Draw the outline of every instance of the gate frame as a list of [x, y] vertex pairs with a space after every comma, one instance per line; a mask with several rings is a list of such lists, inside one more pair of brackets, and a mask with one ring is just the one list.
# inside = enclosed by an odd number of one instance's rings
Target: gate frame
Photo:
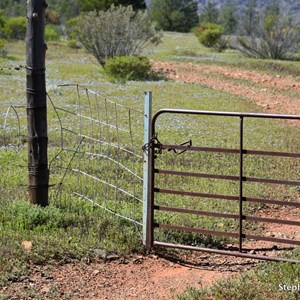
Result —
[[[231, 112], [206, 111], [198, 110], [164, 109], [160, 109], [152, 118], [150, 131], [145, 129], [145, 144], [143, 148], [145, 154], [144, 159], [144, 166], [148, 166], [144, 170], [144, 207], [143, 205], [144, 244], [149, 252], [155, 246], [160, 246], [219, 254], [240, 257], [263, 260], [271, 261], [296, 263], [300, 263], [300, 260], [288, 259], [286, 258], [265, 256], [245, 253], [242, 252], [242, 241], [245, 235], [243, 232], [243, 203], [246, 199], [243, 195], [243, 183], [246, 179], [243, 175], [243, 158], [244, 154], [262, 154], [272, 156], [276, 156], [295, 157], [300, 158], [300, 153], [277, 152], [263, 151], [247, 150], [243, 148], [243, 140], [244, 118], [264, 118], [273, 119], [296, 120], [300, 120], [300, 115], [273, 114], [253, 113]], [[239, 201], [239, 230], [238, 234], [239, 240], [239, 251], [223, 250], [169, 243], [154, 241], [154, 199], [155, 189], [154, 185], [155, 161], [155, 152], [158, 146], [157, 135], [155, 129], [155, 125], [158, 117], [163, 114], [207, 115], [229, 117], [235, 117], [240, 119], [240, 132], [239, 149], [230, 149], [222, 148], [222, 152], [235, 153], [239, 154], [240, 159], [239, 176], [239, 194], [238, 199], [233, 199]], [[191, 146], [179, 145], [174, 147], [174, 145], [163, 145], [159, 144], [160, 149], [190, 150]], [[151, 93], [146, 93], [145, 102], [151, 103], [152, 97]], [[208, 148], [202, 147], [203, 151], [213, 151], [220, 148]], [[288, 181], [272, 180], [284, 184]], [[286, 224], [286, 222], [281, 220], [276, 223]], [[295, 203], [295, 207], [300, 207], [300, 203]], [[276, 242], [275, 237], [268, 240]], [[248, 238], [255, 238], [255, 236], [248, 235]], [[145, 113], [145, 120], [149, 115]], [[300, 241], [294, 244], [300, 245]], [[268, 202], [272, 204], [272, 199]], [[281, 201], [282, 206], [285, 201]], [[193, 147], [201, 149], [201, 147]], [[286, 201], [286, 204], [291, 203]], [[280, 242], [280, 239], [276, 240]], [[150, 114], [151, 117], [151, 109]]]

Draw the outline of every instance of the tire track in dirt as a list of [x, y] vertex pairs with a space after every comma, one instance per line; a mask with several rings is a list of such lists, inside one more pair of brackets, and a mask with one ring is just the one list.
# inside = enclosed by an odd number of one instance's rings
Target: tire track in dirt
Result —
[[[271, 76], [257, 72], [207, 65], [197, 65], [190, 63], [174, 63], [158, 62], [153, 64], [154, 70], [165, 74], [168, 78], [185, 82], [199, 84], [215, 89], [221, 90], [228, 93], [241, 97], [246, 98], [254, 102], [270, 113], [293, 114], [300, 114], [300, 82], [291, 77]], [[292, 92], [294, 96], [286, 96], [288, 92]], [[243, 83], [237, 79], [242, 79], [248, 82]], [[299, 98], [296, 97], [299, 93]]]

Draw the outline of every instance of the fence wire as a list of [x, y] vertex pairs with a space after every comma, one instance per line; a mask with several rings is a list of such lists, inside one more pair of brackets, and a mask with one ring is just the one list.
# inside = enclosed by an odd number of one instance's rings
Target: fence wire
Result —
[[53, 101], [54, 97], [48, 95], [52, 108], [53, 117], [49, 129], [49, 146], [60, 141], [60, 150], [54, 154], [50, 162], [51, 181], [59, 182], [55, 197], [56, 201], [62, 201], [62, 194], [68, 192], [74, 197], [91, 203], [115, 215], [133, 222], [138, 225], [142, 225], [142, 153], [141, 149], [143, 128], [138, 126], [143, 120], [143, 112], [125, 106], [109, 100], [99, 94], [78, 85], [62, 85], [55, 90], [64, 100], [65, 106], [58, 105]]
[[[141, 146], [143, 142], [143, 129], [140, 124], [143, 124], [143, 112], [117, 103], [109, 100], [99, 94], [79, 85], [60, 85], [48, 92], [48, 120], [50, 187], [50, 201], [60, 202], [65, 205], [71, 205], [79, 200], [90, 203], [124, 219], [134, 222], [139, 228], [142, 223], [142, 170], [143, 166]], [[26, 106], [19, 105], [6, 107], [1, 104], [0, 135], [0, 146], [5, 155], [0, 155], [1, 161], [1, 169], [12, 176], [19, 174], [15, 186], [9, 188], [5, 178], [1, 178], [1, 189], [2, 201], [7, 201], [12, 193], [22, 193], [19, 197], [26, 198], [28, 183], [26, 154], [27, 150], [26, 142], [27, 138]], [[23, 155], [17, 155], [21, 161], [9, 157], [16, 157], [16, 151]]]

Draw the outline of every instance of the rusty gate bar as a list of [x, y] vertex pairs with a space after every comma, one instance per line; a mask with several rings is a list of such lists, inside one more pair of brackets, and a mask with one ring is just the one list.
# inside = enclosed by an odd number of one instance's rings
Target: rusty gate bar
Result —
[[[261, 240], [300, 246], [300, 241], [284, 238], [269, 237], [243, 233], [243, 220], [251, 221], [300, 226], [300, 221], [275, 219], [263, 217], [249, 216], [243, 214], [243, 202], [247, 202], [282, 205], [293, 207], [300, 208], [300, 202], [292, 202], [273, 199], [268, 199], [253, 197], [245, 197], [243, 194], [243, 182], [248, 182], [278, 184], [293, 186], [300, 186], [300, 181], [294, 180], [283, 180], [251, 177], [243, 175], [244, 163], [244, 154], [253, 155], [283, 157], [296, 158], [300, 158], [300, 153], [282, 152], [271, 151], [249, 150], [244, 149], [243, 141], [244, 139], [244, 118], [260, 118], [290, 120], [300, 120], [300, 115], [270, 114], [264, 114], [233, 112], [201, 111], [193, 110], [168, 109], [162, 109], [153, 116], [151, 124], [151, 136], [148, 142], [150, 161], [148, 178], [149, 182], [148, 198], [151, 218], [149, 219], [150, 235], [147, 239], [146, 247], [149, 249], [154, 246], [159, 246], [191, 250], [256, 259], [262, 260], [277, 261], [300, 263], [299, 260], [284, 258], [258, 255], [246, 253], [243, 248], [243, 239]], [[235, 117], [240, 118], [239, 141], [239, 149], [202, 147], [183, 144], [177, 145], [162, 144], [158, 141], [155, 126], [158, 117], [163, 114], [178, 114]], [[200, 173], [168, 170], [164, 170], [155, 168], [155, 154], [157, 151], [161, 152], [166, 149], [171, 150], [192, 151], [239, 154], [239, 176]], [[203, 178], [239, 181], [239, 196], [234, 196], [186, 191], [170, 189], [155, 188], [155, 174], [165, 174], [175, 176], [185, 176]], [[238, 251], [223, 250], [154, 241], [154, 228], [162, 228], [166, 229], [233, 237], [238, 238]], [[198, 228], [163, 224], [158, 224], [154, 222], [154, 210], [160, 211], [181, 213], [215, 217], [236, 219], [239, 223], [238, 232], [230, 232], [211, 230]], [[221, 201], [239, 201], [239, 214], [206, 211], [155, 205], [154, 201], [155, 193], [162, 193], [211, 199], [218, 199]]]
[[243, 119], [244, 121], [243, 116], [240, 116], [240, 140], [239, 158], [240, 162], [239, 179], [239, 252], [242, 252], [242, 248], [243, 230]]

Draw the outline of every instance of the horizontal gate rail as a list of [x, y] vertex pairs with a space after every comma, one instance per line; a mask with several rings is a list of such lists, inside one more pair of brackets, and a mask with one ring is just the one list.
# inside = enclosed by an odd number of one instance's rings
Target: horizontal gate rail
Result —
[[[202, 229], [193, 227], [178, 226], [174, 225], [160, 224], [155, 224], [153, 225], [157, 228], [174, 230], [178, 230], [188, 232], [194, 232], [212, 235], [224, 236], [233, 237], [239, 238], [240, 237], [239, 233], [221, 231], [213, 230]], [[250, 239], [266, 241], [273, 241], [278, 243], [282, 243], [296, 245], [300, 245], [300, 241], [285, 239], [269, 237], [263, 237], [254, 235], [242, 234], [242, 238], [246, 238]]]
[[253, 255], [251, 254], [234, 251], [223, 250], [213, 249], [201, 247], [191, 246], [178, 244], [170, 243], [166, 243], [162, 242], [154, 241], [153, 245], [156, 246], [167, 247], [186, 250], [195, 251], [200, 251], [215, 254], [225, 255], [230, 256], [247, 258], [251, 259], [255, 258], [256, 259], [268, 261], [282, 262], [295, 263], [299, 263], [299, 261], [298, 260], [283, 258], [275, 257], [271, 257], [259, 255]]
[[[171, 212], [175, 212], [182, 213], [199, 215], [203, 216], [207, 216], [225, 218], [239, 219], [239, 215], [235, 214], [225, 213], [220, 213], [204, 211], [187, 209], [178, 208], [162, 206], [156, 206], [155, 204], [154, 209], [157, 210]], [[300, 221], [283, 220], [277, 219], [268, 218], [260, 217], [255, 217], [243, 215], [242, 218], [243, 220], [259, 222], [265, 222], [279, 224], [289, 225], [296, 226], [300, 226]], [[299, 243], [300, 246], [300, 240], [298, 243]]]
[[[152, 119], [151, 128], [151, 137], [147, 144], [149, 148], [150, 165], [149, 166], [149, 191], [148, 198], [150, 211], [149, 216], [150, 227], [147, 248], [150, 248], [155, 245], [182, 249], [202, 251], [212, 253], [274, 261], [283, 261], [287, 262], [300, 263], [299, 260], [269, 256], [245, 253], [243, 246], [244, 239], [265, 241], [296, 246], [300, 246], [300, 240], [270, 236], [261, 236], [244, 232], [243, 221], [251, 222], [277, 224], [300, 227], [300, 220], [289, 220], [259, 216], [248, 216], [243, 211], [243, 203], [247, 202], [252, 203], [271, 204], [288, 207], [300, 208], [300, 202], [288, 201], [255, 197], [248, 197], [244, 196], [243, 187], [244, 182], [291, 186], [300, 187], [300, 180], [289, 180], [266, 178], [261, 178], [244, 175], [244, 156], [251, 155], [291, 158], [300, 159], [300, 153], [290, 152], [283, 152], [254, 150], [244, 149], [243, 141], [244, 135], [244, 118], [256, 118], [290, 120], [300, 120], [300, 115], [268, 114], [204, 111], [169, 109], [164, 109], [157, 112]], [[168, 144], [164, 144], [158, 141], [155, 126], [158, 117], [163, 114], [176, 114], [199, 115], [226, 117], [234, 117], [239, 118], [240, 122], [239, 128], [239, 149], [195, 146], [188, 142], [178, 145]], [[176, 153], [181, 153], [186, 151], [219, 153], [239, 155], [239, 175], [233, 175], [213, 174], [162, 169], [155, 167], [155, 160], [157, 153], [162, 154], [163, 150], [173, 151]], [[239, 182], [239, 191], [238, 195], [233, 195], [215, 194], [158, 187], [155, 186], [155, 174], [163, 176], [163, 175], [232, 181]], [[176, 230], [188, 232], [237, 238], [239, 242], [238, 251], [223, 250], [168, 243], [157, 241], [154, 240], [154, 228], [169, 230]], [[238, 232], [233, 232], [223, 231], [169, 224], [155, 223], [154, 216], [155, 211], [184, 214], [188, 214], [209, 217], [231, 219], [238, 221]], [[185, 208], [173, 207], [166, 205], [157, 205], [154, 201], [154, 197], [156, 193], [175, 195], [199, 198], [234, 201], [238, 201], [238, 213], [218, 212]], [[182, 152], [176, 152], [177, 149]]]
[[[214, 179], [222, 179], [234, 181], [239, 181], [241, 177], [237, 176], [223, 175], [218, 175], [202, 173], [185, 172], [179, 171], [165, 170], [155, 169], [154, 172], [158, 174], [162, 174], [173, 175], [181, 176], [196, 177]], [[300, 181], [296, 181], [278, 180], [270, 179], [258, 178], [242, 176], [242, 180], [245, 181], [250, 182], [265, 183], [280, 184], [296, 186], [300, 186]]]
[[[166, 149], [171, 150], [175, 150], [196, 151], [220, 153], [223, 153], [240, 154], [241, 152], [239, 149], [226, 149], [222, 148], [202, 147], [190, 146], [178, 145], [174, 145], [164, 144], [160, 146], [162, 150]], [[296, 157], [300, 158], [300, 153], [296, 153], [280, 152], [264, 151], [248, 150], [242, 149], [242, 154], [255, 155], [275, 156], [286, 157]]]
[[[232, 196], [216, 194], [199, 193], [176, 190], [162, 189], [158, 188], [154, 188], [154, 192], [163, 193], [169, 194], [186, 196], [199, 197], [211, 199], [220, 199], [227, 200], [240, 201], [240, 200], [239, 196]], [[300, 203], [299, 202], [295, 202], [276, 200], [260, 198], [256, 198], [244, 197], [243, 196], [242, 201], [245, 202], [261, 203], [268, 204], [284, 205], [287, 206], [300, 207]]]

